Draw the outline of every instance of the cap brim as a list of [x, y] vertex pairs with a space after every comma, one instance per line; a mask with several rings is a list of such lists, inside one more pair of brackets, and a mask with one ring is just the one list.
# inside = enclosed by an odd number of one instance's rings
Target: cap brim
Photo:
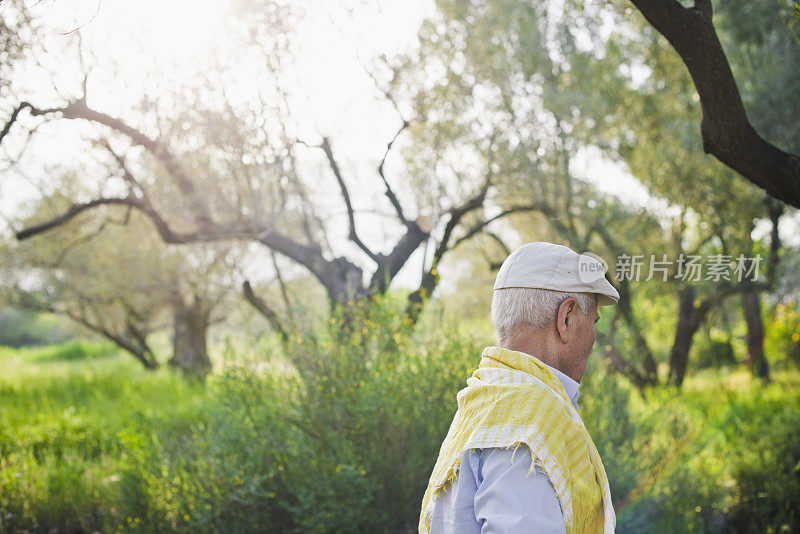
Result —
[[598, 293], [598, 306], [612, 306], [618, 304], [618, 299], [608, 295]]

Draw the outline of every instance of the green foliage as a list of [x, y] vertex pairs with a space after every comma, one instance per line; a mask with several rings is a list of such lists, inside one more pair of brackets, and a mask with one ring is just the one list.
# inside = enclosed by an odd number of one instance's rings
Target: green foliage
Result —
[[670, 390], [652, 391], [653, 396], [644, 403], [643, 420], [655, 421], [651, 442], [661, 441], [661, 447], [635, 456], [640, 459], [657, 459], [654, 469], [644, 464], [644, 483], [635, 497], [618, 515], [618, 532], [778, 532], [798, 527], [797, 509], [800, 480], [794, 468], [800, 460], [800, 450], [795, 439], [788, 437], [797, 435], [797, 409], [800, 393], [797, 374], [780, 374], [772, 384], [763, 386], [742, 371], [725, 376], [714, 370], [690, 380], [681, 396]]
[[605, 372], [597, 364], [597, 360], [591, 359], [585, 377], [581, 382], [580, 413], [602, 457], [611, 488], [611, 492], [615, 502], [624, 502], [639, 483], [640, 471], [637, 459], [640, 455], [634, 440], [642, 435], [635, 422], [631, 419], [631, 408], [632, 392], [630, 387]]
[[0, 345], [15, 347], [45, 345], [62, 342], [72, 337], [72, 333], [65, 323], [56, 316], [51, 314], [34, 313], [10, 307], [0, 310]]
[[796, 65], [800, 59], [800, 42], [797, 23], [793, 18], [791, 5], [784, 0], [770, 0], [762, 2], [749, 2], [745, 0], [726, 0], [716, 9], [715, 24], [737, 80], [748, 115], [757, 131], [763, 136], [783, 149], [796, 154], [800, 149], [800, 127], [796, 121], [786, 119], [800, 113], [800, 94], [797, 90], [798, 75], [791, 69], [785, 69], [786, 65]]
[[787, 304], [779, 304], [775, 306], [775, 312], [765, 336], [765, 352], [769, 355], [773, 355], [773, 360], [778, 360], [780, 356], [787, 355], [787, 360], [791, 360], [795, 365], [800, 366], [800, 308], [796, 302], [791, 302]]
[[[121, 353], [72, 360], [76, 343], [50, 349], [0, 350], [4, 373], [0, 380], [0, 525], [3, 531], [30, 530], [233, 532], [388, 532], [414, 528], [427, 479], [456, 407], [455, 395], [477, 364], [482, 343], [447, 322], [430, 321], [412, 332], [403, 323], [403, 300], [397, 299], [362, 308], [339, 309], [330, 322], [291, 340], [287, 348], [269, 339], [250, 349], [228, 345], [224, 370], [203, 384], [185, 381], [166, 368], [149, 373]], [[800, 380], [796, 370], [775, 373], [775, 383], [764, 387], [744, 372], [703, 371], [688, 380], [682, 393], [670, 388], [650, 389], [644, 399], [620, 376], [608, 374], [602, 360], [592, 359], [582, 383], [580, 412], [603, 457], [618, 514], [618, 532], [717, 532], [800, 525], [795, 512], [800, 498], [797, 439]], [[83, 353], [101, 355], [101, 346], [87, 344]]]
[[0, 361], [20, 361], [26, 364], [35, 363], [39, 364], [65, 362], [74, 362], [78, 364], [90, 360], [114, 356], [118, 349], [111, 343], [106, 341], [100, 342], [81, 339], [73, 339], [57, 344], [38, 347], [16, 349], [0, 346]]
[[691, 360], [693, 367], [697, 369], [702, 369], [714, 367], [720, 367], [737, 363], [730, 337], [721, 332], [717, 329], [711, 329], [708, 336], [698, 336], [693, 347], [694, 354], [692, 355]]
[[[800, 523], [800, 439], [800, 410], [796, 391], [788, 398], [775, 394], [774, 387], [763, 391], [757, 390], [750, 396], [735, 395], [727, 406], [720, 426], [722, 430], [728, 430], [731, 471], [738, 490], [732, 501], [729, 524], [730, 532], [780, 532]], [[734, 433], [728, 429], [738, 429]]]
[[[561, 242], [579, 250], [591, 250], [611, 261], [622, 254], [659, 258], [664, 254], [673, 264], [667, 277], [645, 282], [646, 266], [639, 282], [616, 281], [628, 309], [614, 323], [614, 343], [632, 366], [649, 376], [654, 363], [667, 362], [673, 346], [677, 347], [669, 375], [675, 379], [685, 371], [682, 347], [690, 347], [696, 328], [678, 330], [679, 298], [688, 292], [676, 280], [679, 257], [724, 254], [767, 257], [764, 240], [753, 241], [755, 225], [767, 215], [762, 192], [704, 152], [700, 128], [700, 101], [686, 66], [670, 44], [627, 3], [533, 3], [514, 0], [464, 2], [437, 0], [435, 13], [419, 28], [419, 47], [396, 63], [394, 83], [412, 98], [414, 112], [425, 119], [408, 130], [414, 141], [405, 151], [409, 174], [427, 183], [451, 169], [460, 184], [478, 184], [486, 175], [493, 178], [493, 201], [501, 208], [513, 209], [532, 203], [531, 212], [518, 212], [490, 228], [508, 243], [544, 240]], [[763, 111], [775, 142], [789, 143], [797, 122], [786, 119], [796, 107], [795, 73], [777, 64], [797, 64], [793, 43], [771, 54], [769, 46], [781, 37], [776, 2], [758, 3], [730, 0], [719, 11], [725, 48], [732, 47], [737, 78], [750, 81], [742, 92], [750, 110]], [[606, 184], [617, 180], [598, 165], [581, 178], [578, 162], [594, 162], [598, 154], [623, 164], [655, 201], [628, 206], [619, 198], [601, 193]], [[696, 325], [717, 313], [728, 297], [723, 284], [702, 279], [690, 285], [695, 297]], [[738, 339], [728, 346], [709, 340], [688, 359], [700, 367], [733, 361]], [[470, 244], [471, 263], [502, 260], [506, 255], [486, 240]], [[471, 286], [474, 277], [467, 275], [462, 286]], [[765, 64], [774, 67], [761, 77]]]
[[42, 362], [53, 361], [77, 361], [112, 356], [117, 349], [111, 342], [88, 342], [81, 339], [77, 339], [64, 343], [40, 348], [39, 350], [30, 351], [31, 359]]
[[139, 365], [106, 344], [72, 342], [60, 346], [16, 351], [8, 349], [0, 349], [0, 363], [4, 371], [0, 381], [0, 530], [69, 531], [80, 528], [86, 531], [112, 531], [116, 529], [123, 503], [120, 499], [121, 475], [128, 456], [118, 435], [127, 431], [146, 436], [167, 420], [172, 427], [178, 427], [187, 413], [197, 420], [193, 402], [200, 388], [165, 370], [156, 373], [143, 371]]
[[[289, 350], [297, 369], [264, 374], [249, 367], [233, 367], [216, 384], [220, 405], [202, 422], [203, 428], [190, 429], [191, 440], [179, 434], [160, 438], [163, 444], [130, 473], [144, 478], [137, 488], [153, 488], [146, 481], [160, 478], [175, 481], [176, 486], [166, 491], [149, 489], [143, 499], [152, 507], [161, 507], [159, 516], [170, 518], [167, 525], [216, 531], [248, 531], [266, 523], [281, 531], [322, 532], [384, 531], [390, 525], [412, 524], [431, 466], [455, 410], [455, 393], [472, 370], [478, 349], [458, 337], [446, 336], [432, 343], [417, 344], [402, 320], [402, 303], [375, 304], [367, 310], [343, 309], [324, 329], [292, 340]], [[275, 369], [281, 369], [279, 353], [271, 357]], [[186, 519], [179, 510], [197, 510]], [[164, 458], [170, 470], [164, 472]]]

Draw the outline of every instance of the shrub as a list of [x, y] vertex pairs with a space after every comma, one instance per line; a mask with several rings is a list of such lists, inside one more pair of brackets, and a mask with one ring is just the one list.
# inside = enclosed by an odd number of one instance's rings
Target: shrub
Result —
[[[131, 460], [126, 471], [125, 497], [131, 511], [150, 510], [144, 522], [159, 529], [246, 532], [266, 525], [283, 532], [383, 532], [415, 528], [424, 488], [456, 407], [455, 395], [478, 362], [480, 351], [462, 335], [444, 335], [432, 342], [419, 341], [402, 319], [402, 308], [396, 303], [381, 301], [363, 309], [349, 309], [334, 317], [325, 327], [293, 339], [285, 350], [270, 352], [270, 374], [263, 374], [263, 366], [242, 365], [231, 368], [211, 384], [219, 403], [200, 421], [183, 429], [157, 435], [156, 446], [142, 446], [139, 439], [127, 439], [125, 448]], [[294, 367], [284, 365], [289, 358]]]
[[733, 346], [729, 335], [713, 327], [708, 336], [697, 336], [692, 348], [694, 353], [690, 359], [690, 364], [693, 370], [701, 369], [716, 368], [731, 365], [735, 365], [737, 362]]
[[[0, 531], [15, 531], [254, 532], [407, 532], [415, 530], [423, 491], [456, 407], [456, 394], [477, 365], [482, 344], [472, 336], [439, 323], [422, 324], [412, 331], [402, 320], [402, 303], [388, 300], [360, 309], [339, 310], [331, 321], [292, 339], [286, 346], [266, 341], [250, 349], [228, 347], [228, 365], [204, 384], [185, 381], [167, 369], [149, 372], [125, 355], [64, 361], [64, 354], [90, 354], [93, 348], [2, 350], [0, 358], [14, 365], [0, 380]], [[644, 396], [593, 358], [581, 384], [580, 412], [604, 460], [618, 516], [617, 532], [748, 532], [797, 528], [800, 497], [798, 434], [800, 394], [797, 370], [775, 372], [776, 383], [764, 386], [746, 373], [704, 371], [688, 379], [682, 392], [669, 387], [651, 388]]]
[[66, 321], [52, 314], [37, 313], [10, 307], [0, 310], [0, 345], [15, 347], [48, 345], [65, 341], [73, 337], [72, 329], [67, 326]]
[[800, 309], [797, 302], [786, 303], [780, 303], [775, 306], [774, 319], [767, 325], [764, 345], [765, 351], [771, 363], [778, 361], [785, 356], [797, 366], [800, 366]]
[[109, 342], [93, 342], [80, 339], [76, 339], [58, 344], [34, 349], [30, 349], [30, 358], [38, 362], [63, 361], [76, 361], [100, 358], [112, 356], [119, 350], [116, 346]]
[[800, 525], [800, 434], [800, 411], [796, 394], [793, 402], [787, 403], [785, 398], [771, 398], [757, 389], [752, 395], [739, 399], [728, 407], [729, 419], [726, 426], [737, 430], [729, 435], [728, 459], [736, 487], [731, 509], [726, 521], [726, 532], [784, 532]]

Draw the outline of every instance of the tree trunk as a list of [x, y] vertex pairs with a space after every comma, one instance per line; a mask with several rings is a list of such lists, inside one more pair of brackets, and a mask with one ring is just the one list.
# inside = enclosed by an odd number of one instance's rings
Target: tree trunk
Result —
[[405, 314], [411, 324], [416, 324], [423, 309], [439, 282], [440, 277], [436, 272], [435, 263], [432, 269], [424, 273], [419, 288], [410, 294], [407, 299], [407, 304]]
[[756, 290], [752, 289], [742, 293], [742, 299], [744, 316], [747, 327], [747, 341], [748, 351], [746, 363], [751, 370], [760, 378], [769, 380], [769, 368], [763, 352], [764, 332], [764, 328], [761, 315], [761, 310], [759, 294]]
[[674, 340], [669, 359], [669, 378], [674, 385], [680, 388], [684, 379], [688, 365], [688, 359], [694, 335], [699, 328], [705, 316], [712, 307], [714, 300], [709, 298], [696, 306], [695, 301], [695, 291], [693, 287], [687, 286], [679, 290], [678, 295], [679, 302], [678, 319]]
[[691, 343], [690, 318], [692, 313], [693, 295], [693, 291], [689, 288], [679, 293], [679, 307], [678, 322], [672, 347], [669, 359], [669, 371], [670, 381], [675, 385], [680, 387], [684, 378], [688, 362], [688, 355]]
[[791, 355], [794, 359], [796, 364], [800, 367], [800, 341], [798, 341], [794, 343], [794, 344], [791, 351]]
[[630, 289], [627, 281], [622, 281], [619, 287], [620, 300], [617, 305], [622, 317], [626, 322], [633, 337], [635, 347], [642, 360], [643, 372], [639, 373], [644, 385], [656, 385], [658, 382], [657, 364], [648, 344], [634, 315], [631, 303]]
[[185, 375], [202, 378], [206, 376], [211, 370], [211, 364], [207, 350], [207, 333], [209, 325], [210, 310], [199, 301], [195, 300], [191, 305], [180, 304], [175, 312], [174, 321], [173, 355], [168, 364], [180, 369]]
[[145, 344], [128, 343], [121, 338], [118, 338], [106, 336], [113, 341], [119, 346], [133, 355], [141, 362], [146, 369], [153, 370], [158, 368], [158, 363], [151, 349]]
[[597, 332], [597, 340], [601, 346], [600, 349], [610, 361], [612, 365], [611, 369], [615, 370], [633, 382], [643, 396], [645, 393], [645, 388], [655, 384], [648, 382], [635, 366], [626, 361], [613, 342], [613, 332], [608, 334], [601, 332]]

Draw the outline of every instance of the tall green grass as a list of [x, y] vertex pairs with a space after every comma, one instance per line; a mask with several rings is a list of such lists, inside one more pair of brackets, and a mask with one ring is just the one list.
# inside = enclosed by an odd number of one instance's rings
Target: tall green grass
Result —
[[186, 382], [167, 369], [154, 373], [145, 371], [130, 357], [105, 344], [72, 341], [61, 345], [31, 349], [0, 349], [0, 530], [14, 532], [20, 529], [72, 531], [78, 526], [87, 531], [113, 531], [120, 518], [120, 477], [128, 455], [122, 436], [128, 434], [145, 435], [156, 431], [162, 423], [173, 425], [182, 420], [199, 420], [208, 396], [202, 386]]
[[[335, 317], [332, 322], [291, 340], [288, 348], [267, 339], [250, 350], [228, 346], [220, 370], [204, 383], [186, 382], [168, 369], [145, 372], [133, 359], [106, 346], [88, 344], [19, 351], [0, 348], [0, 531], [57, 531], [222, 532], [414, 532], [422, 494], [456, 406], [455, 396], [478, 362], [485, 339], [446, 324], [429, 323], [412, 332], [402, 322], [399, 307], [385, 302], [355, 316]], [[651, 390], [644, 400], [623, 381], [604, 372], [604, 366], [594, 359], [582, 384], [581, 413], [604, 458], [618, 515], [618, 532], [778, 532], [798, 529], [800, 502], [800, 374], [793, 370], [775, 373], [775, 383], [764, 386], [745, 373], [707, 370], [689, 379], [682, 393], [669, 388]]]

